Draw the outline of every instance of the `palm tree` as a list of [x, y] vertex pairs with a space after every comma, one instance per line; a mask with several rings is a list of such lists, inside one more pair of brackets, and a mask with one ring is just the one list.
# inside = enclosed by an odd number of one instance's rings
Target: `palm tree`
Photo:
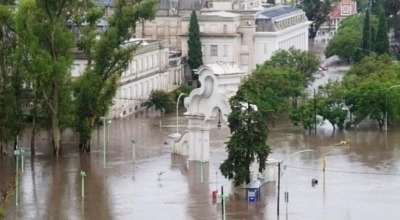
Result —
[[398, 21], [398, 17], [397, 15], [400, 10], [400, 0], [385, 0], [385, 7], [388, 12], [393, 15], [392, 25], [395, 35], [396, 40], [397, 40], [399, 36], [398, 37], [397, 25]]

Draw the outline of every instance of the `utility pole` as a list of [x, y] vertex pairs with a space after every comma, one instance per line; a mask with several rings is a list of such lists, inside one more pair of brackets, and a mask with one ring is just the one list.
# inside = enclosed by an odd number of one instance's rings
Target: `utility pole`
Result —
[[280, 162], [276, 165], [278, 165], [278, 190], [277, 194], [278, 192], [277, 197], [277, 214], [279, 217], [280, 201], [280, 186], [281, 170], [281, 162]]
[[317, 133], [317, 121], [316, 106], [316, 92], [314, 87], [314, 101], [313, 99], [314, 103], [313, 102], [314, 106], [314, 132], [316, 136]]

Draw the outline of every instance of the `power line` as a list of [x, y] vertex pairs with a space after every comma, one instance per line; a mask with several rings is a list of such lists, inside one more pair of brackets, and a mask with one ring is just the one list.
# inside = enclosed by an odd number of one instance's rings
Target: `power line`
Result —
[[[325, 172], [329, 172], [344, 173], [358, 174], [367, 175], [378, 175], [385, 176], [383, 175], [390, 176], [400, 176], [400, 173], [386, 173], [368, 172], [360, 172], [354, 171], [336, 170], [332, 170], [326, 169]], [[288, 167], [296, 169], [308, 170], [312, 170], [323, 171], [319, 168], [314, 168], [302, 167], [288, 166]]]

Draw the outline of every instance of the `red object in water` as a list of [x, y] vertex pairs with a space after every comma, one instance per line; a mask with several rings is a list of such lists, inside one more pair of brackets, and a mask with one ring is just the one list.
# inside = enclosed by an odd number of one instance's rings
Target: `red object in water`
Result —
[[329, 68], [325, 67], [320, 66], [319, 70], [320, 68], [320, 71], [328, 71], [328, 69]]
[[215, 199], [217, 198], [218, 190], [214, 190], [213, 192], [212, 190], [212, 198]]

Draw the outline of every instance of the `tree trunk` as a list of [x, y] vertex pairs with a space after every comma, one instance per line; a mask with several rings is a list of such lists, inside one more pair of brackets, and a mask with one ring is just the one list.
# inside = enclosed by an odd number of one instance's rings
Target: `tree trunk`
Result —
[[7, 143], [3, 141], [0, 141], [0, 156], [5, 155], [7, 155]]
[[53, 140], [53, 150], [54, 154], [56, 157], [61, 156], [62, 153], [61, 148], [61, 132], [59, 126], [59, 120], [57, 116], [57, 115], [52, 114], [52, 122]]
[[80, 148], [82, 153], [89, 153], [91, 150], [91, 136], [95, 127], [96, 118], [95, 116], [91, 116], [89, 120], [90, 126], [90, 133], [89, 137], [87, 137], [81, 140], [81, 143], [79, 145]]

